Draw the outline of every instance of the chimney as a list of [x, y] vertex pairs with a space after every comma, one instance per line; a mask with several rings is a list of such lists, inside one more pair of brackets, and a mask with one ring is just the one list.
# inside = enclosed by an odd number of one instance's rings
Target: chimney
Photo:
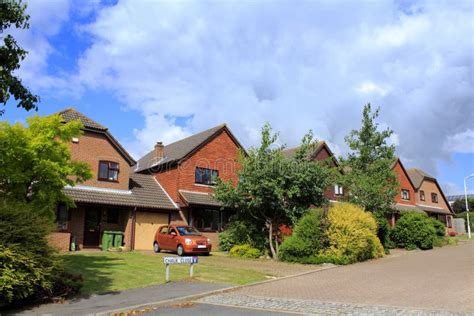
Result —
[[160, 141], [156, 143], [154, 148], [155, 150], [155, 157], [157, 160], [161, 160], [163, 158], [164, 154], [164, 146], [162, 142]]

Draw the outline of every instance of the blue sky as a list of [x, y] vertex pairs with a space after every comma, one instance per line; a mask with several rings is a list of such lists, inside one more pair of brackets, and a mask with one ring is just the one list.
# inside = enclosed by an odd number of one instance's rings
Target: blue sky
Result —
[[[348, 150], [343, 138], [353, 128], [358, 128], [362, 106], [368, 102], [381, 107], [380, 123], [396, 131], [392, 139], [406, 167], [418, 167], [436, 176], [448, 195], [462, 193], [463, 177], [474, 172], [474, 90], [473, 57], [474, 17], [472, 1], [283, 1], [130, 1], [89, 1], [43, 0], [30, 2], [31, 29], [27, 31], [12, 31], [30, 53], [18, 73], [32, 90], [41, 96], [39, 115], [48, 114], [72, 106], [108, 127], [136, 158], [150, 150], [156, 141], [168, 143], [225, 121], [245, 146], [258, 144], [259, 129], [267, 121], [281, 134], [281, 142], [291, 146], [297, 145], [304, 133], [311, 129], [319, 139], [325, 139], [337, 154], [345, 154]], [[2, 119], [22, 122], [32, 113], [14, 108], [10, 102]], [[474, 193], [474, 179], [469, 184], [470, 191]]]

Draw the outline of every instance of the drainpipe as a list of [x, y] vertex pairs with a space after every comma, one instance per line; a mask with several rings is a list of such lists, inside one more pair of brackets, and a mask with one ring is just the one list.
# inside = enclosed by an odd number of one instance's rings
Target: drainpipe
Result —
[[134, 250], [135, 248], [135, 236], [136, 218], [136, 213], [137, 207], [134, 207], [133, 211], [132, 212], [132, 218], [131, 237], [131, 241], [130, 250]]

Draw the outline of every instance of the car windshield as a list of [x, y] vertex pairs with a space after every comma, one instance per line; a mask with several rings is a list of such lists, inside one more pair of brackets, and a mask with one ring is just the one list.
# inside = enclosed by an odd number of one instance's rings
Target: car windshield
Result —
[[201, 233], [193, 227], [189, 226], [183, 226], [179, 227], [176, 227], [179, 232], [180, 235], [183, 236], [191, 236], [189, 235], [200, 236], [201, 234]]

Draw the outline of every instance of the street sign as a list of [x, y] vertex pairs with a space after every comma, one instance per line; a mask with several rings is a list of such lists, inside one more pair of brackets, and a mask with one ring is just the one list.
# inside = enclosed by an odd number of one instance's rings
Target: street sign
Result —
[[163, 262], [168, 265], [171, 264], [197, 264], [198, 262], [198, 257], [196, 256], [192, 256], [194, 257], [165, 257], [163, 258]]
[[190, 277], [193, 277], [194, 268], [194, 264], [198, 264], [198, 259], [197, 255], [192, 257], [164, 257], [163, 260], [164, 263], [166, 268], [165, 279], [166, 277], [166, 282], [169, 282], [170, 276], [170, 266], [174, 264], [189, 264], [190, 266]]

